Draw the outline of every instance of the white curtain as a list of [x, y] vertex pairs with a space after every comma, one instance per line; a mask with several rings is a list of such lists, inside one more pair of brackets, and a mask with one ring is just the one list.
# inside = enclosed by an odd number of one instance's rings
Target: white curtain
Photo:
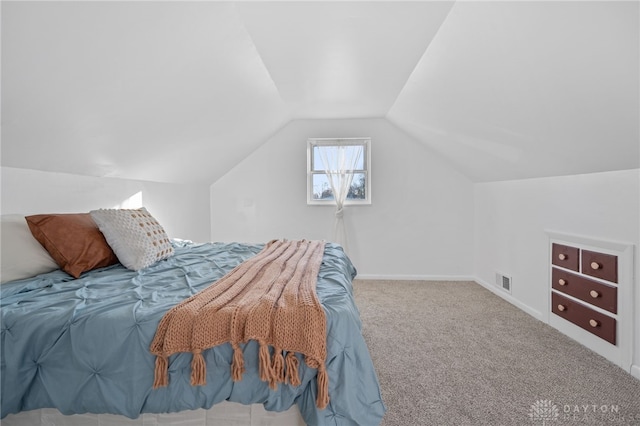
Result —
[[344, 214], [345, 202], [354, 177], [354, 170], [361, 160], [363, 155], [363, 147], [350, 145], [338, 146], [323, 146], [321, 145], [317, 147], [324, 169], [336, 203], [335, 220], [334, 227], [333, 240], [341, 245], [348, 254], [348, 240], [343, 216]]

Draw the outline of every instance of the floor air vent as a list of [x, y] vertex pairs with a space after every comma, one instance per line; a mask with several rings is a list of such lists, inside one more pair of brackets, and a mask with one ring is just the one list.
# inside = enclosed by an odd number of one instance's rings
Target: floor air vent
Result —
[[497, 272], [496, 275], [496, 284], [500, 287], [505, 291], [509, 293], [511, 293], [511, 277], [505, 275], [501, 273]]

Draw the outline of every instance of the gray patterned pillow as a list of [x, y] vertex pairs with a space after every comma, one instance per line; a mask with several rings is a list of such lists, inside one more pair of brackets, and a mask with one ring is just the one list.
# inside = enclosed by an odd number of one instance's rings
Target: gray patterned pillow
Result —
[[143, 207], [139, 209], [106, 209], [92, 210], [90, 214], [121, 263], [129, 269], [137, 271], [152, 265], [158, 261], [173, 256], [174, 250], [164, 229], [146, 209]]

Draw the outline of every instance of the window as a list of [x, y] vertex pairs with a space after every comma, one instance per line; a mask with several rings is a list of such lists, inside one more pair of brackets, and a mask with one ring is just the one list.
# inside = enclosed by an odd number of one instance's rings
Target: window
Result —
[[307, 185], [307, 203], [318, 205], [336, 205], [334, 190], [338, 192], [343, 187], [347, 192], [344, 205], [371, 204], [370, 153], [370, 138], [347, 138], [335, 139], [313, 138], [308, 140], [307, 161], [308, 180]]

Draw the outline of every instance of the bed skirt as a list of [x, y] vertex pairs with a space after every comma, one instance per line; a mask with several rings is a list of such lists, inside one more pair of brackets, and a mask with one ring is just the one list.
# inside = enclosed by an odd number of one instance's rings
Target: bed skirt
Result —
[[55, 409], [40, 409], [9, 415], [0, 422], [4, 426], [150, 426], [270, 426], [304, 426], [305, 424], [296, 405], [283, 412], [272, 412], [265, 410], [261, 404], [244, 405], [239, 403], [224, 401], [207, 410], [202, 409], [163, 414], [154, 414], [146, 413], [134, 420], [121, 415], [105, 414], [76, 414], [69, 416], [64, 415]]

